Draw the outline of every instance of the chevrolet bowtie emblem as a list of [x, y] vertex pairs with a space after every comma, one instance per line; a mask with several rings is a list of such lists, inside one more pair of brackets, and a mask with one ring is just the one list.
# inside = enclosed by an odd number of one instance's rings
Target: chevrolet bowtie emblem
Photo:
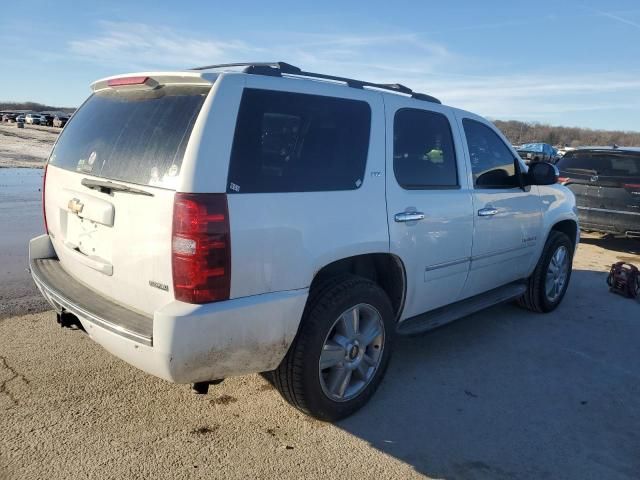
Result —
[[68, 204], [68, 209], [73, 213], [77, 214], [81, 212], [82, 212], [84, 205], [79, 199], [75, 198], [71, 199]]

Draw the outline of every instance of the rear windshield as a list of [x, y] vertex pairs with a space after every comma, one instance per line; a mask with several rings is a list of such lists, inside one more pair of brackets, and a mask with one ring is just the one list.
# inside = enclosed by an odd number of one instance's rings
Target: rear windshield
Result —
[[640, 152], [627, 152], [573, 151], [565, 154], [558, 164], [559, 169], [565, 171], [572, 171], [576, 173], [595, 174], [603, 176], [622, 177], [640, 177]]
[[178, 86], [166, 86], [151, 90], [136, 90], [110, 89], [94, 93], [75, 114], [63, 131], [50, 159], [50, 164], [69, 170], [91, 175], [138, 184], [157, 186], [165, 188], [175, 188], [187, 143], [195, 121], [210, 87]]

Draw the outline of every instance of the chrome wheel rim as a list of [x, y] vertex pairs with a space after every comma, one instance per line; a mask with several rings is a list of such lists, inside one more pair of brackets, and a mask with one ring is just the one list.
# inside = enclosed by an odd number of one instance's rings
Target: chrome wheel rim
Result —
[[321, 386], [324, 393], [331, 400], [341, 402], [355, 398], [365, 389], [374, 376], [381, 362], [385, 338], [383, 321], [379, 311], [369, 304], [358, 304], [345, 311], [336, 319], [324, 341], [319, 361], [319, 373]]
[[546, 275], [545, 284], [545, 292], [548, 300], [552, 302], [556, 301], [562, 293], [567, 281], [569, 270], [569, 254], [568, 249], [564, 246], [560, 246], [555, 251], [549, 263]]

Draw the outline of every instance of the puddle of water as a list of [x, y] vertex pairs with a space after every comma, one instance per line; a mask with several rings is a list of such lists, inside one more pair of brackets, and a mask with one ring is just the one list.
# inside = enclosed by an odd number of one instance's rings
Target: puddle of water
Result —
[[28, 274], [24, 271], [28, 260], [28, 242], [32, 238], [45, 232], [42, 216], [41, 195], [43, 169], [5, 168], [0, 168], [0, 283], [22, 280], [28, 278]]
[[40, 200], [42, 183], [44, 169], [17, 168], [0, 168], [0, 208], [6, 207], [5, 202], [25, 201]]

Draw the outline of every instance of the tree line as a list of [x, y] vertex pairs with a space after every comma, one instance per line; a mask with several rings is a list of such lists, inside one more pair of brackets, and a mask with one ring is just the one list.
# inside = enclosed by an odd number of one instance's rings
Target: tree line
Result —
[[[494, 120], [494, 124], [499, 128], [512, 144], [517, 145], [532, 142], [541, 142], [558, 146], [603, 145], [640, 146], [640, 132], [599, 130], [585, 128], [554, 126], [546, 124], [525, 122], [513, 120], [506, 121], [500, 120]], [[35, 102], [0, 102], [0, 110], [20, 110], [73, 112], [75, 108], [61, 107], [56, 107]]]
[[553, 126], [547, 124], [522, 122], [513, 120], [507, 121], [496, 120], [492, 122], [499, 128], [512, 144], [517, 145], [532, 142], [541, 142], [553, 145], [577, 147], [583, 145], [594, 145], [607, 146], [615, 144], [622, 146], [640, 146], [640, 132], [599, 130], [585, 128]]
[[35, 102], [0, 102], [0, 111], [6, 111], [29, 110], [37, 112], [53, 111], [70, 113], [75, 111], [75, 108], [61, 107], [57, 107], [43, 104]]

